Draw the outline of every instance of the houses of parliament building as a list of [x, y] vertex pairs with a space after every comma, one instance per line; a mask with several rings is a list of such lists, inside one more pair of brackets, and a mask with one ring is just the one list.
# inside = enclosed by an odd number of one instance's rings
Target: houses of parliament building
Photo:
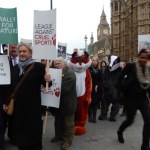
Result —
[[100, 59], [104, 59], [110, 54], [116, 55], [120, 56], [121, 60], [125, 61], [126, 62], [130, 62], [134, 61], [137, 55], [138, 51], [138, 35], [141, 35], [150, 34], [150, 0], [112, 0], [110, 1], [111, 13], [111, 27], [110, 29], [108, 22], [107, 24], [106, 16], [104, 10], [104, 8], [101, 15], [100, 22], [97, 29], [97, 42], [91, 44], [92, 51], [92, 55], [97, 55]]

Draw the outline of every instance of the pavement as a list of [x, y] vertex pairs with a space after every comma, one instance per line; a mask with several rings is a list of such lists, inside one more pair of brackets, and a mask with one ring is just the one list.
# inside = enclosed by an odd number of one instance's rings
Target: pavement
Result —
[[[142, 139], [142, 135], [143, 121], [139, 112], [138, 111], [134, 122], [124, 133], [125, 144], [118, 143], [116, 131], [121, 123], [125, 118], [126, 117], [122, 117], [118, 114], [116, 122], [104, 121], [97, 120], [97, 123], [91, 123], [87, 122], [86, 126], [87, 130], [87, 134], [80, 136], [74, 136], [73, 144], [72, 145], [68, 150], [140, 150], [141, 143]], [[54, 117], [48, 114], [48, 118], [46, 131], [43, 135], [43, 150], [60, 150], [60, 147], [61, 143], [51, 143], [50, 141], [54, 136]], [[6, 136], [6, 150], [18, 150], [15, 146], [11, 145]], [[99, 115], [99, 111], [98, 109], [98, 113]]]

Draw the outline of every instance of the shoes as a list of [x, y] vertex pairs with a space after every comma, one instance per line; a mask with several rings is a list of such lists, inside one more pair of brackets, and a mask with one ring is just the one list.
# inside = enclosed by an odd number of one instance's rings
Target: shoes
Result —
[[150, 150], [150, 147], [146, 145], [142, 144], [141, 149], [142, 150]]
[[107, 120], [108, 119], [106, 115], [105, 117], [100, 116], [99, 115], [98, 120]]
[[0, 146], [0, 150], [5, 150], [4, 146]]
[[126, 113], [124, 112], [119, 116], [123, 117], [126, 116]]
[[96, 123], [96, 118], [93, 118], [92, 122], [95, 123]]
[[123, 132], [118, 130], [117, 132], [118, 140], [120, 143], [124, 143]]
[[93, 120], [92, 117], [89, 117], [88, 120], [90, 123], [94, 121]]
[[61, 150], [67, 150], [70, 146], [71, 144], [65, 142], [65, 144], [64, 142], [61, 146]]
[[58, 142], [62, 140], [62, 138], [58, 137], [56, 137], [56, 136], [52, 138], [51, 141], [53, 143]]
[[115, 118], [111, 118], [110, 116], [109, 121], [116, 122], [116, 119]]

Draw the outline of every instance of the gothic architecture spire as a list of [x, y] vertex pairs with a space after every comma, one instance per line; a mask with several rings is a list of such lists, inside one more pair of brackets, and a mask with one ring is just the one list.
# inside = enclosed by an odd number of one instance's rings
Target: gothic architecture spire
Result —
[[102, 13], [100, 18], [100, 22], [97, 29], [97, 40], [99, 40], [105, 36], [110, 34], [110, 28], [106, 18], [106, 15], [103, 7]]

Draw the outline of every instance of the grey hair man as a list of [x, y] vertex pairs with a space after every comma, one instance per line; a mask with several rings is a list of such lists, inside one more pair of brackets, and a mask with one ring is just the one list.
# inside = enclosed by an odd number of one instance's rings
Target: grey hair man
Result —
[[55, 115], [55, 121], [54, 125], [55, 129], [55, 137], [50, 141], [52, 142], [56, 142], [62, 140], [63, 140], [63, 142], [61, 146], [61, 150], [66, 150], [71, 146], [73, 139], [75, 125], [74, 118], [77, 106], [77, 102], [76, 87], [76, 78], [75, 73], [71, 70], [69, 68], [66, 61], [62, 58], [60, 57], [55, 60], [54, 59], [54, 64], [55, 68], [60, 69], [62, 69], [62, 79], [61, 90], [60, 105], [59, 109]]

